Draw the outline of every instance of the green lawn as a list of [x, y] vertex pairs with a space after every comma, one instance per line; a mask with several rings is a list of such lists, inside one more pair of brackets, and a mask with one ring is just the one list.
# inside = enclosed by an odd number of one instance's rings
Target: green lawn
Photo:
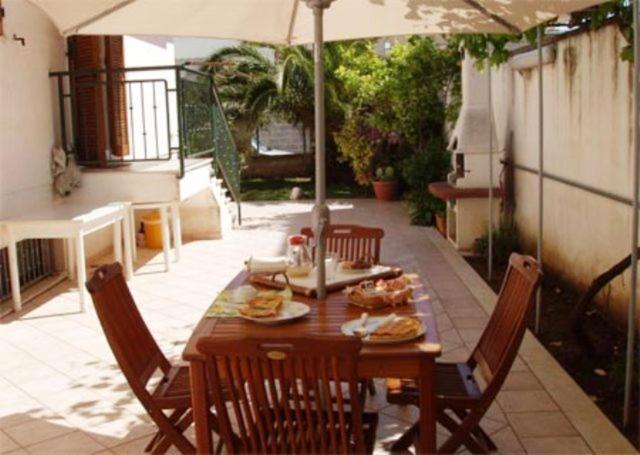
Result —
[[[297, 186], [302, 189], [302, 194], [301, 199], [313, 199], [315, 196], [314, 185], [311, 178], [288, 178], [286, 179], [253, 179], [243, 180], [241, 185], [242, 189], [241, 193], [243, 201], [258, 201], [289, 200], [290, 194], [293, 187]], [[364, 189], [357, 186], [351, 186], [343, 184], [334, 184], [328, 183], [327, 190], [327, 198], [335, 199], [342, 198], [349, 198], [368, 197], [371, 195]]]

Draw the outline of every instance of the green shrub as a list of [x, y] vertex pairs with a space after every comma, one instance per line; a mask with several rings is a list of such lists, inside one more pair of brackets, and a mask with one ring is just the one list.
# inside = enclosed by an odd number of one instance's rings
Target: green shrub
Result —
[[434, 225], [436, 213], [444, 213], [446, 205], [443, 201], [432, 196], [428, 191], [428, 183], [445, 180], [447, 174], [451, 168], [450, 154], [445, 148], [443, 143], [439, 140], [432, 140], [428, 145], [426, 150], [414, 154], [402, 162], [401, 167], [402, 177], [408, 188], [404, 194], [409, 206], [409, 212], [412, 224], [421, 225]]
[[[498, 264], [503, 264], [507, 262], [511, 253], [518, 250], [518, 231], [514, 222], [501, 221], [500, 226], [493, 231], [493, 261]], [[489, 239], [488, 232], [481, 237], [475, 240], [474, 247], [474, 251], [482, 257], [487, 257], [488, 253], [488, 242]]]

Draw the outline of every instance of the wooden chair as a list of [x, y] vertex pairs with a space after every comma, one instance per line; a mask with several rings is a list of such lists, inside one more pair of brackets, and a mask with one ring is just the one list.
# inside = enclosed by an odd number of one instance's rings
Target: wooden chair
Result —
[[[536, 291], [542, 276], [537, 263], [533, 258], [513, 253], [510, 258], [509, 266], [493, 313], [476, 347], [467, 361], [463, 363], [437, 363], [436, 368], [436, 394], [439, 423], [451, 431], [451, 436], [438, 450], [442, 453], [453, 453], [463, 444], [473, 453], [485, 453], [496, 449], [495, 445], [479, 425], [480, 421], [500, 390], [515, 359], [526, 330], [528, 318], [534, 305]], [[418, 405], [418, 395], [415, 381], [388, 379], [387, 384], [388, 390], [387, 397], [388, 403]], [[401, 451], [409, 448], [419, 429], [416, 424], [393, 445], [393, 450]], [[474, 376], [477, 372], [487, 384], [482, 391]]]
[[[354, 261], [363, 258], [369, 259], [378, 264], [380, 261], [381, 241], [385, 234], [383, 229], [353, 225], [345, 225], [335, 224], [329, 226], [327, 230], [327, 252], [337, 253], [342, 259]], [[305, 227], [301, 229], [301, 233], [311, 240], [313, 237], [313, 230], [309, 227]], [[315, 248], [313, 252], [315, 258]]]
[[[363, 412], [358, 396], [357, 357], [361, 347], [361, 340], [352, 338], [311, 336], [303, 338], [259, 338], [238, 336], [225, 339], [201, 339], [196, 347], [207, 357], [207, 376], [211, 386], [214, 406], [218, 409], [218, 420], [221, 436], [228, 453], [372, 453], [377, 425], [377, 414]], [[230, 405], [224, 406], [225, 396], [230, 400]], [[223, 391], [222, 380], [227, 387]]]
[[[372, 260], [374, 264], [379, 264], [381, 251], [381, 241], [385, 234], [384, 229], [356, 225], [338, 224], [332, 224], [327, 230], [327, 252], [336, 253], [344, 260], [356, 261], [363, 258]], [[301, 229], [301, 234], [304, 235], [309, 239], [313, 239], [313, 231], [311, 227], [305, 227]], [[368, 391], [372, 395], [376, 395], [376, 388], [373, 380], [366, 381]], [[315, 259], [315, 247], [312, 252]]]
[[[158, 431], [144, 450], [156, 453], [165, 453], [172, 444], [183, 453], [195, 453], [195, 447], [183, 434], [193, 421], [191, 406], [189, 371], [188, 366], [172, 366], [156, 343], [136, 306], [122, 273], [122, 269], [119, 262], [99, 267], [86, 285], [93, 300], [97, 314], [109, 344], [122, 371], [134, 393], [158, 427]], [[157, 386], [152, 390], [147, 389], [155, 372], [160, 372], [162, 376]], [[168, 415], [162, 411], [171, 411]]]

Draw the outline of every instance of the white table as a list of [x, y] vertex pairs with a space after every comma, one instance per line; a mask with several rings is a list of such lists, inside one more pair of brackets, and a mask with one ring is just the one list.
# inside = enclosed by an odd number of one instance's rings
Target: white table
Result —
[[[179, 261], [181, 249], [181, 227], [179, 209], [179, 203], [175, 201], [168, 202], [131, 203], [131, 220], [135, 219], [133, 213], [136, 210], [159, 210], [160, 215], [162, 238], [163, 253], [165, 266], [165, 271], [170, 271], [170, 241], [169, 218], [169, 210], [171, 217], [171, 225], [173, 232], [173, 236], [175, 252], [175, 261]], [[136, 227], [132, 222], [131, 227], [131, 235], [133, 247], [133, 256], [135, 261], [137, 255], [136, 244]]]
[[[85, 289], [86, 275], [86, 267], [84, 237], [89, 234], [112, 225], [113, 231], [114, 257], [116, 261], [124, 263], [125, 277], [130, 280], [133, 272], [131, 238], [125, 234], [131, 232], [130, 206], [129, 202], [120, 202], [103, 205], [85, 205], [65, 200], [61, 202], [48, 204], [37, 208], [31, 207], [23, 213], [0, 220], [0, 225], [4, 227], [7, 238], [12, 292], [15, 311], [19, 311], [22, 305], [16, 244], [21, 240], [33, 238], [44, 239], [65, 239], [67, 244], [67, 266], [70, 279], [77, 278], [81, 311], [85, 310], [86, 293]], [[123, 244], [124, 246], [124, 262], [123, 259]]]

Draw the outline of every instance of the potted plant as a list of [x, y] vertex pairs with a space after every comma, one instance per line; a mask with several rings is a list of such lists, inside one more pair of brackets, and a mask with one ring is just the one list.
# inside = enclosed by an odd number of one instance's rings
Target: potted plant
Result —
[[375, 195], [377, 200], [382, 201], [390, 201], [396, 198], [398, 187], [398, 182], [395, 175], [395, 169], [391, 166], [381, 166], [376, 169], [373, 185]]

